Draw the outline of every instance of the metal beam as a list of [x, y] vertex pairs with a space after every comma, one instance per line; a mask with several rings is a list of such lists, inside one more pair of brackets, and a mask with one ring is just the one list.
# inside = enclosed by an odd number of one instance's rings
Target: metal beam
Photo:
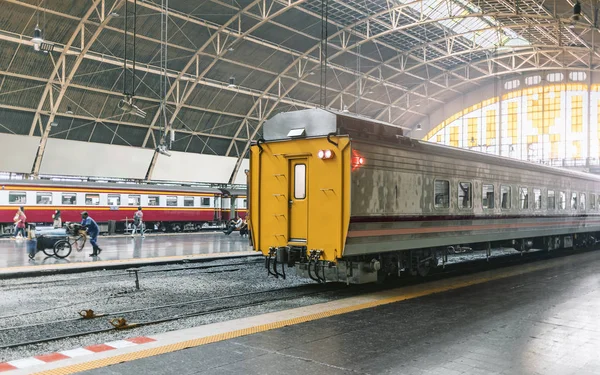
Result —
[[[45, 148], [50, 131], [52, 122], [53, 122], [64, 95], [84, 56], [101, 32], [104, 25], [108, 23], [111, 18], [111, 13], [116, 10], [123, 4], [123, 0], [118, 0], [113, 5], [108, 15], [104, 19], [100, 26], [89, 38], [85, 44], [84, 48], [76, 59], [70, 71], [68, 77], [63, 77], [60, 91], [58, 97], [52, 101], [51, 112], [43, 133], [32, 170], [32, 176], [38, 176]], [[79, 34], [85, 29], [84, 22], [96, 9], [101, 2], [100, 0], [95, 0], [92, 4], [73, 33], [67, 44], [63, 50], [51, 75], [48, 83], [40, 101], [31, 127], [30, 134], [33, 134], [33, 130], [39, 119], [40, 114], [48, 95], [52, 93], [53, 87], [51, 82], [55, 79], [58, 73], [66, 64], [66, 59], [69, 49]], [[84, 38], [83, 33], [80, 38]]]

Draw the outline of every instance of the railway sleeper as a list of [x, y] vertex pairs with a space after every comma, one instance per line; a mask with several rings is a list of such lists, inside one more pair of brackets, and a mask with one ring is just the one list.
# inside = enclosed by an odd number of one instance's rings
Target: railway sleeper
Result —
[[400, 277], [406, 275], [425, 277], [434, 269], [445, 265], [449, 255], [469, 253], [477, 251], [485, 251], [489, 260], [492, 248], [507, 247], [513, 248], [517, 251], [523, 253], [533, 249], [540, 249], [548, 251], [563, 250], [573, 248], [584, 248], [600, 243], [598, 233], [579, 233], [575, 234], [560, 235], [492, 242], [488, 242], [432, 248], [407, 250], [339, 259], [337, 263], [322, 260], [318, 251], [307, 251], [305, 247], [284, 247], [276, 249], [273, 254], [281, 265], [285, 264], [289, 267], [294, 267], [298, 276], [312, 279], [319, 282], [343, 282], [349, 284], [380, 283], [387, 279]]

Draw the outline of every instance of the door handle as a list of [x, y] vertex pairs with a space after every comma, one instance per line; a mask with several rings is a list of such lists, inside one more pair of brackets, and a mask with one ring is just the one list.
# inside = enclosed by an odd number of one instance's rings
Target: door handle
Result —
[[289, 205], [292, 205], [293, 203], [293, 201], [291, 200], [289, 200]]

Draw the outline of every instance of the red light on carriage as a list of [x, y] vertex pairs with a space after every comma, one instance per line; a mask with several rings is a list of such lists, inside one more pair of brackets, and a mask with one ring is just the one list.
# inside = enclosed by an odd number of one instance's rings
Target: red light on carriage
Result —
[[334, 155], [332, 151], [333, 150], [326, 149], [328, 150], [319, 150], [317, 156], [321, 159], [331, 159]]
[[352, 150], [352, 171], [354, 171], [359, 168], [363, 166], [365, 164], [365, 160], [363, 156], [357, 151], [356, 150]]

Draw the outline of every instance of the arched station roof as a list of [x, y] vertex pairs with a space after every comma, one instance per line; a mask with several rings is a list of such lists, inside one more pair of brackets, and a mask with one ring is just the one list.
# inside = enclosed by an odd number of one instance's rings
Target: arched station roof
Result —
[[[131, 9], [134, 0], [0, 0], [0, 132], [41, 138], [32, 165], [32, 174], [38, 174], [48, 138], [155, 149], [160, 135], [159, 101], [161, 17], [168, 2], [168, 78], [167, 115], [176, 135], [172, 151], [243, 158], [251, 140], [260, 135], [263, 122], [278, 112], [314, 107], [320, 104], [322, 16], [323, 0], [137, 0], [136, 105], [148, 114], [144, 119], [118, 110], [123, 83], [125, 4]], [[508, 77], [534, 71], [594, 69], [600, 60], [600, 54], [594, 47], [598, 32], [594, 24], [597, 0], [581, 0], [582, 13], [578, 20], [572, 19], [574, 0], [327, 0], [327, 34], [326, 105], [409, 128], [457, 96], [490, 83], [496, 77]], [[32, 35], [37, 23], [50, 52], [33, 51]], [[230, 85], [230, 77], [235, 77], [235, 84]]]

